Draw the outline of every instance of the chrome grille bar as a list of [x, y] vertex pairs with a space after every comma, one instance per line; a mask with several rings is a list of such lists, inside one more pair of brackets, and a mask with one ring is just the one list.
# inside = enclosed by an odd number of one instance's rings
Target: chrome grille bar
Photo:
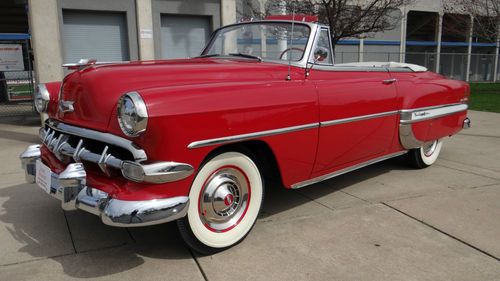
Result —
[[71, 158], [77, 163], [85, 161], [97, 164], [102, 171], [108, 176], [111, 174], [109, 170], [110, 167], [117, 169], [121, 169], [124, 161], [108, 153], [109, 146], [106, 145], [101, 153], [95, 153], [89, 150], [84, 147], [84, 140], [80, 139], [76, 147], [72, 147], [68, 142], [69, 136], [61, 132], [57, 132], [60, 134], [56, 137], [56, 131], [49, 127], [48, 129], [41, 128], [39, 134], [43, 144], [60, 160], [62, 161], [65, 156]]
[[64, 134], [97, 141], [106, 144], [112, 144], [116, 146], [124, 149], [130, 152], [134, 158], [135, 161], [141, 162], [147, 160], [147, 156], [144, 150], [140, 149], [133, 142], [129, 140], [109, 133], [105, 133], [89, 129], [74, 126], [62, 123], [52, 119], [48, 119], [46, 123], [47, 126], [58, 132], [64, 133]]
[[[66, 170], [69, 167], [84, 167], [80, 162], [89, 162], [97, 165], [104, 174], [108, 176], [113, 176], [111, 168], [119, 170], [125, 179], [137, 182], [143, 182], [155, 184], [160, 184], [177, 181], [187, 178], [193, 174], [194, 168], [189, 164], [170, 161], [164, 161], [145, 164], [140, 163], [148, 159], [145, 152], [131, 141], [121, 137], [110, 134], [73, 126], [62, 123], [55, 120], [50, 119], [46, 121], [46, 127], [39, 130], [39, 137], [46, 148], [63, 163], [68, 164]], [[25, 165], [27, 169], [33, 169], [35, 160], [41, 158], [40, 146], [38, 145], [26, 151], [23, 157], [31, 159], [29, 168]], [[34, 155], [31, 150], [38, 151]], [[120, 155], [123, 151], [128, 155]], [[77, 163], [67, 163], [72, 161]], [[32, 180], [31, 176], [28, 180]]]

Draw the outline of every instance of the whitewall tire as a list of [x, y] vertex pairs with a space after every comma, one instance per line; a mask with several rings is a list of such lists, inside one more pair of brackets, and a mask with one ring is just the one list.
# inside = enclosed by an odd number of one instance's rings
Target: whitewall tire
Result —
[[203, 254], [210, 254], [227, 248], [237, 244], [249, 233], [255, 223], [262, 204], [264, 191], [264, 182], [261, 172], [251, 157], [239, 152], [225, 152], [214, 157], [204, 164], [198, 172], [192, 184], [189, 196], [190, 203], [186, 217], [178, 221], [180, 233], [188, 245], [195, 250]]
[[437, 140], [431, 141], [425, 143], [419, 148], [411, 150], [409, 153], [411, 164], [417, 168], [425, 168], [434, 164], [437, 160], [439, 156], [443, 143], [442, 138]]

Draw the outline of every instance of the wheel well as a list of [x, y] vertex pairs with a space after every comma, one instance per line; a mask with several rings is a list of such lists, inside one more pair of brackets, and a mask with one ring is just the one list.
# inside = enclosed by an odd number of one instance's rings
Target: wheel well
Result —
[[273, 151], [268, 144], [263, 141], [257, 140], [247, 141], [229, 144], [222, 146], [218, 147], [209, 153], [205, 159], [204, 163], [214, 157], [224, 152], [235, 151], [242, 153], [250, 157], [256, 163], [259, 168], [263, 173], [265, 178], [272, 181], [274, 183], [278, 183], [283, 186], [281, 176], [281, 175], [277, 161]]

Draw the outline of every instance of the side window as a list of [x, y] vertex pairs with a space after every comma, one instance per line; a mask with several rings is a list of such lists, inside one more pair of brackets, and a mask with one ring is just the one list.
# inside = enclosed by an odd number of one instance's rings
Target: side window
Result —
[[323, 28], [320, 32], [319, 37], [314, 48], [313, 59], [314, 60], [319, 64], [326, 64], [333, 65], [333, 56], [331, 53], [331, 43], [328, 30]]

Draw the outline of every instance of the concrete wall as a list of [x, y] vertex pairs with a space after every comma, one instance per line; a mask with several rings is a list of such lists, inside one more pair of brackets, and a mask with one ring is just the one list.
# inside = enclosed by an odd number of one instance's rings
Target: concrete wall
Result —
[[236, 5], [236, 0], [221, 0], [221, 25], [223, 26], [231, 24], [236, 23], [237, 16]]
[[417, 0], [410, 4], [412, 5], [408, 5], [406, 9], [409, 10], [419, 11], [434, 12], [439, 12], [437, 13], [443, 12], [443, 8], [444, 4], [443, 5], [443, 0]]
[[139, 58], [142, 60], [150, 60], [154, 59], [154, 40], [153, 27], [153, 23], [152, 0], [137, 0], [136, 5], [137, 21], [139, 36]]
[[35, 78], [37, 82], [42, 83], [53, 81], [61, 80], [63, 76], [62, 61], [62, 52], [60, 26], [59, 22], [60, 18], [58, 14], [58, 5], [57, 0], [29, 0], [29, 20], [32, 39], [31, 41], [34, 54], [34, 60]]
[[62, 67], [64, 54], [64, 44], [62, 39], [63, 21], [63, 14], [65, 10], [106, 11], [121, 12], [126, 13], [129, 50], [131, 60], [149, 60], [161, 57], [160, 18], [162, 14], [191, 15], [201, 15], [210, 16], [212, 20], [212, 30], [224, 25], [236, 23], [236, 0], [107, 0], [29, 0], [29, 14], [30, 28], [34, 53], [34, 64], [36, 81], [40, 83], [62, 80], [65, 73]]

